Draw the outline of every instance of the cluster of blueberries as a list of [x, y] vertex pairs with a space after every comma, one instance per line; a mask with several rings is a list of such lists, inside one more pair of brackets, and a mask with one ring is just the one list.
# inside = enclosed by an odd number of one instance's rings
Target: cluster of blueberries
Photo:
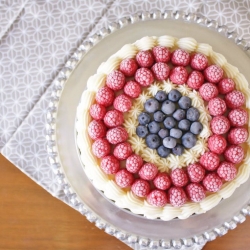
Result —
[[198, 120], [200, 115], [199, 110], [191, 106], [191, 98], [184, 96], [177, 90], [171, 90], [168, 94], [164, 91], [158, 91], [154, 97], [147, 100], [144, 105], [144, 112], [140, 113], [138, 117], [139, 124], [136, 129], [136, 133], [140, 138], [145, 138], [147, 146], [152, 149], [156, 149], [159, 156], [164, 158], [168, 157], [170, 153], [177, 155], [183, 154], [185, 148], [189, 149], [195, 146], [197, 139], [197, 135], [201, 133], [203, 126]]

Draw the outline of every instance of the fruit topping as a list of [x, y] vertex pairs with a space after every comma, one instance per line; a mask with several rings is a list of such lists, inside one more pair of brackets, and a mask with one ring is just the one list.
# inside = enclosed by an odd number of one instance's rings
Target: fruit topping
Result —
[[223, 77], [223, 72], [222, 68], [217, 65], [211, 65], [207, 67], [204, 71], [204, 76], [207, 81], [211, 83], [218, 83]]
[[132, 58], [129, 58], [122, 60], [120, 64], [120, 71], [126, 76], [133, 76], [135, 73], [138, 67], [136, 60]]
[[227, 133], [230, 128], [230, 123], [227, 117], [223, 116], [215, 116], [217, 117], [213, 117], [213, 119], [211, 121], [210, 126], [213, 133], [219, 135]]
[[123, 88], [125, 84], [125, 77], [123, 73], [122, 72], [118, 70], [115, 70], [113, 71], [109, 74], [108, 75], [106, 79], [106, 85], [111, 89], [115, 91], [117, 91], [123, 89]]
[[132, 184], [134, 180], [134, 178], [133, 174], [129, 172], [125, 169], [121, 169], [123, 170], [119, 170], [115, 175], [115, 178], [116, 184], [122, 188], [130, 187]]
[[210, 152], [206, 152], [201, 156], [200, 161], [200, 163], [206, 170], [213, 171], [218, 168], [220, 161], [219, 157], [216, 153]]
[[141, 89], [140, 85], [135, 81], [131, 80], [127, 82], [124, 87], [124, 93], [128, 96], [132, 98], [137, 98], [141, 93]]
[[213, 152], [217, 154], [222, 154], [226, 148], [227, 146], [227, 142], [225, 138], [223, 136], [219, 135], [213, 135], [209, 137], [208, 142], [208, 148]]
[[156, 176], [158, 172], [158, 167], [151, 163], [145, 163], [141, 168], [138, 173], [140, 178], [146, 180], [153, 180]]
[[101, 163], [100, 165], [101, 169], [105, 172], [103, 173], [110, 174], [114, 174], [118, 171], [120, 167], [120, 163], [118, 159], [117, 159], [112, 155], [108, 155], [106, 156], [101, 159]]
[[238, 145], [232, 145], [230, 146], [225, 150], [224, 155], [225, 159], [230, 162], [235, 164], [239, 163], [243, 160], [244, 156], [244, 151], [242, 147]]
[[145, 197], [149, 194], [150, 190], [150, 185], [146, 180], [140, 179], [136, 179], [131, 188], [132, 191], [136, 196], [141, 197]]
[[131, 146], [128, 142], [123, 142], [118, 144], [117, 144], [114, 149], [113, 153], [116, 158], [120, 160], [124, 160], [128, 158], [133, 152]]

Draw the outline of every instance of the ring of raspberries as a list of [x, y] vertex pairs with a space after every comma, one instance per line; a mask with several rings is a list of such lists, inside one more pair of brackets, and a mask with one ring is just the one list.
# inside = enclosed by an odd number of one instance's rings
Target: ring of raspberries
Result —
[[[208, 59], [203, 53], [189, 53], [182, 49], [171, 50], [163, 46], [156, 46], [151, 50], [139, 51], [134, 58], [128, 58], [121, 61], [119, 69], [113, 71], [107, 75], [105, 86], [101, 87], [96, 94], [95, 102], [90, 108], [90, 114], [93, 118], [88, 127], [88, 134], [94, 141], [92, 145], [92, 151], [95, 156], [100, 159], [100, 166], [104, 173], [114, 176], [115, 183], [122, 188], [130, 188], [135, 195], [146, 199], [151, 206], [163, 207], [167, 204], [177, 207], [184, 205], [187, 201], [198, 202], [202, 201], [208, 193], [219, 191], [224, 183], [233, 180], [237, 174], [237, 165], [243, 161], [244, 151], [241, 145], [248, 139], [248, 132], [245, 126], [248, 120], [248, 115], [243, 106], [245, 102], [245, 97], [243, 93], [235, 89], [235, 84], [232, 79], [223, 77], [224, 73], [222, 68], [214, 64], [210, 64]], [[158, 171], [158, 167], [152, 163], [143, 161], [140, 155], [134, 153], [128, 140], [128, 133], [123, 126], [125, 113], [131, 109], [134, 99], [140, 96], [143, 88], [147, 88], [155, 81], [164, 81], [168, 79], [176, 85], [186, 84], [190, 88], [198, 92], [205, 102], [212, 119], [210, 123], [212, 134], [208, 139], [208, 150], [200, 157], [199, 161], [184, 168], [177, 168], [167, 173]], [[189, 147], [191, 138], [193, 134], [188, 125], [197, 120], [186, 116], [190, 107], [185, 107], [185, 101], [178, 106], [180, 114], [186, 122], [178, 131], [170, 131], [166, 128], [162, 131], [154, 119], [154, 127], [149, 128], [147, 122], [143, 126], [150, 131], [151, 141], [146, 145], [154, 145], [154, 138], [160, 136], [163, 140], [167, 137], [171, 138], [164, 143], [155, 147], [161, 157], [167, 157], [169, 150], [174, 145], [172, 140], [178, 133], [189, 134], [181, 146], [181, 151]], [[165, 92], [158, 95], [156, 106], [148, 106], [145, 110], [153, 110], [154, 114], [159, 111], [163, 118], [156, 115], [164, 123], [163, 119], [175, 120], [173, 113], [180, 97], [170, 97], [170, 94]], [[192, 130], [194, 131], [200, 130], [202, 124], [195, 124], [199, 127]], [[167, 96], [168, 107], [164, 109], [166, 100]], [[147, 119], [147, 115], [143, 118]]]

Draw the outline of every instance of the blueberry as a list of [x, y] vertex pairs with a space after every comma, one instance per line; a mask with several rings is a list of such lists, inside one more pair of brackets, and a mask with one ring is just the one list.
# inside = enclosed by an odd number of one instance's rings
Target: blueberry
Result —
[[186, 119], [182, 119], [184, 120], [179, 121], [178, 126], [178, 128], [184, 131], [189, 131], [190, 125], [190, 121]]
[[146, 143], [149, 148], [154, 149], [158, 148], [160, 146], [161, 142], [161, 140], [159, 136], [155, 134], [149, 134], [146, 138]]
[[160, 157], [165, 158], [170, 154], [171, 150], [167, 148], [162, 145], [163, 146], [161, 146], [157, 148], [157, 152]]
[[198, 120], [200, 115], [199, 110], [193, 107], [189, 108], [187, 111], [186, 118], [189, 120], [193, 122]]
[[139, 137], [143, 138], [147, 136], [148, 132], [148, 128], [147, 127], [143, 125], [139, 125], [136, 129], [136, 133]]
[[177, 143], [176, 139], [171, 137], [167, 137], [163, 139], [163, 145], [167, 148], [171, 149], [175, 147]]
[[169, 136], [169, 130], [165, 129], [160, 129], [160, 132], [159, 130], [158, 135], [161, 136], [159, 137], [163, 139], [168, 136]]
[[172, 114], [175, 110], [176, 109], [175, 104], [171, 101], [167, 100], [163, 102], [161, 110], [166, 114], [168, 115]]
[[182, 131], [181, 130], [176, 128], [172, 128], [170, 131], [170, 136], [177, 139], [181, 138], [182, 134]]
[[194, 122], [191, 124], [190, 131], [191, 132], [196, 135], [200, 134], [203, 128], [203, 125], [199, 122]]
[[191, 100], [190, 98], [186, 96], [182, 96], [179, 100], [178, 103], [180, 108], [183, 109], [188, 109], [191, 105]]
[[182, 155], [184, 151], [184, 147], [180, 144], [178, 144], [172, 149], [172, 153], [175, 155], [179, 155], [178, 156]]
[[164, 91], [158, 91], [155, 96], [155, 99], [159, 101], [159, 102], [163, 102], [163, 101], [167, 100], [167, 93]]
[[168, 99], [171, 101], [176, 102], [180, 99], [182, 95], [181, 94], [178, 90], [172, 89], [174, 90], [171, 90], [168, 94]]
[[197, 140], [195, 135], [190, 132], [185, 133], [182, 137], [182, 145], [186, 148], [191, 148], [195, 146]]
[[144, 105], [145, 110], [149, 113], [153, 113], [159, 109], [160, 108], [160, 104], [159, 103], [156, 99], [152, 98], [151, 98], [147, 100]]
[[146, 125], [150, 122], [150, 118], [151, 119], [149, 114], [145, 112], [143, 112], [138, 116], [138, 120], [141, 125]]
[[174, 118], [178, 121], [183, 120], [185, 118], [186, 114], [186, 112], [182, 109], [177, 109], [173, 114], [173, 118]]
[[148, 129], [150, 133], [155, 134], [159, 132], [160, 128], [160, 124], [155, 121], [153, 121], [148, 124]]
[[163, 124], [164, 123], [165, 128], [170, 129], [174, 127], [175, 127], [176, 123], [175, 119], [172, 117], [168, 117], [164, 120]]
[[163, 122], [164, 118], [165, 118], [165, 114], [161, 111], [156, 111], [153, 115], [155, 121], [158, 122]]

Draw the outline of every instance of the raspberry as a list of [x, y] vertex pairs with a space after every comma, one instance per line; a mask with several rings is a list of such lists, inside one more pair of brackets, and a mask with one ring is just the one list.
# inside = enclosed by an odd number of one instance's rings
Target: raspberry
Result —
[[145, 180], [153, 180], [157, 174], [158, 173], [158, 169], [154, 164], [150, 163], [145, 163], [141, 168], [138, 174], [139, 174], [140, 178], [144, 179]]
[[202, 73], [198, 71], [192, 71], [187, 80], [187, 84], [190, 88], [198, 90], [196, 89], [199, 89], [201, 87], [204, 81], [204, 78]]
[[163, 207], [167, 204], [168, 198], [167, 200], [167, 195], [164, 191], [160, 190], [154, 190], [150, 192], [147, 196], [147, 201], [150, 205], [158, 207]]
[[117, 96], [114, 101], [113, 104], [114, 108], [119, 111], [122, 112], [126, 112], [130, 110], [132, 106], [132, 102], [130, 98], [124, 94], [120, 94], [122, 95]]
[[187, 171], [190, 181], [195, 183], [198, 182], [202, 181], [205, 175], [205, 169], [198, 163], [193, 163], [195, 164], [191, 164], [187, 167]]
[[132, 153], [132, 149], [131, 145], [127, 142], [123, 142], [119, 144], [114, 148], [114, 149], [113, 153], [116, 158], [120, 160], [124, 160], [128, 158]]
[[152, 51], [156, 62], [161, 62], [166, 63], [170, 60], [171, 56], [171, 53], [169, 49], [163, 46], [157, 46], [153, 48]]
[[115, 91], [123, 89], [123, 87], [125, 83], [125, 78], [124, 74], [120, 71], [119, 70], [115, 70], [113, 71], [109, 74], [108, 75], [106, 79], [106, 85], [111, 89]]
[[124, 89], [124, 93], [128, 96], [132, 98], [137, 98], [141, 93], [141, 88], [139, 84], [132, 80], [130, 81], [129, 81], [125, 84]]
[[220, 161], [220, 160], [218, 155], [212, 152], [206, 152], [201, 156], [200, 160], [200, 164], [206, 169], [210, 171], [216, 170], [219, 165]]
[[176, 49], [178, 50], [175, 50], [172, 54], [171, 60], [174, 65], [181, 66], [186, 66], [188, 65], [190, 61], [190, 57], [189, 53], [184, 50], [180, 49]]
[[170, 73], [170, 79], [173, 83], [178, 84], [183, 84], [187, 82], [188, 74], [188, 73], [185, 67], [181, 66], [180, 66], [173, 68]]
[[213, 135], [209, 137], [208, 142], [208, 148], [213, 152], [217, 154], [222, 154], [226, 148], [227, 144], [227, 143], [226, 139], [223, 136], [219, 135]]
[[107, 174], [114, 174], [118, 171], [120, 167], [120, 163], [119, 160], [117, 160], [113, 155], [109, 155], [102, 158], [100, 166], [103, 171]]
[[246, 124], [248, 120], [248, 116], [247, 112], [243, 109], [239, 108], [235, 109], [234, 109], [229, 112], [228, 117], [230, 122], [232, 126], [242, 126]]
[[98, 120], [102, 120], [104, 117], [106, 113], [106, 109], [103, 105], [97, 104], [93, 104], [92, 106], [91, 104], [90, 110], [90, 114], [93, 119]]
[[154, 79], [154, 78], [153, 74], [150, 69], [144, 68], [141, 68], [137, 69], [137, 70], [135, 74], [135, 79], [141, 86], [146, 87], [150, 86], [153, 83]]
[[90, 137], [94, 140], [96, 140], [96, 139], [104, 137], [106, 134], [106, 127], [102, 121], [93, 120], [93, 122], [92, 120], [88, 126], [88, 133]]
[[245, 97], [243, 93], [239, 91], [235, 90], [233, 90], [233, 91], [227, 94], [226, 93], [225, 100], [225, 101], [228, 107], [232, 109], [238, 108], [244, 104], [245, 102]]
[[212, 122], [211, 120], [210, 126], [213, 133], [218, 135], [227, 133], [230, 128], [230, 123], [227, 117], [223, 116], [215, 116], [217, 117], [213, 117]]
[[185, 204], [187, 200], [187, 197], [183, 189], [179, 187], [174, 187], [170, 188], [168, 192], [169, 200], [170, 204], [175, 207], [179, 207]]
[[133, 184], [131, 188], [132, 192], [137, 196], [140, 197], [145, 197], [149, 194], [150, 190], [150, 184], [145, 180], [141, 179], [137, 179]]
[[129, 172], [133, 173], [137, 173], [139, 171], [143, 164], [143, 160], [140, 156], [136, 154], [133, 154], [129, 156], [126, 161], [126, 168]]
[[203, 180], [203, 185], [206, 189], [207, 190], [211, 192], [215, 192], [219, 191], [223, 183], [222, 182], [221, 178], [215, 173], [209, 173]]
[[156, 188], [157, 188], [161, 190], [167, 190], [171, 185], [171, 180], [168, 174], [166, 173], [160, 173], [154, 178], [153, 182]]
[[153, 65], [151, 69], [153, 73], [156, 80], [166, 80], [168, 78], [170, 70], [169, 66], [167, 64], [160, 62], [158, 62]]
[[218, 89], [220, 94], [226, 94], [234, 90], [234, 88], [235, 84], [233, 80], [229, 78], [225, 78], [221, 80], [218, 85]]
[[115, 181], [118, 186], [122, 188], [130, 187], [132, 184], [134, 180], [134, 178], [133, 174], [132, 174], [125, 169], [123, 169], [119, 171], [115, 174]]
[[223, 72], [222, 68], [218, 67], [220, 66], [215, 65], [211, 65], [207, 67], [204, 71], [204, 76], [207, 81], [211, 83], [218, 83], [223, 77]]
[[115, 96], [113, 90], [112, 90], [106, 86], [103, 87], [98, 90], [98, 91], [96, 95], [96, 99], [97, 103], [102, 105], [106, 107], [112, 105]]
[[120, 71], [126, 76], [133, 76], [135, 73], [138, 67], [137, 63], [136, 63], [135, 59], [129, 58], [122, 60], [122, 62], [120, 64]]
[[136, 56], [136, 60], [140, 67], [144, 67], [148, 68], [152, 66], [154, 62], [154, 59], [152, 53], [149, 51], [139, 51]]
[[106, 137], [108, 141], [112, 144], [115, 144], [126, 141], [128, 138], [128, 134], [125, 128], [124, 128], [120, 126], [118, 127], [112, 128], [107, 131]]
[[218, 173], [219, 177], [226, 181], [230, 181], [234, 179], [235, 178], [237, 174], [237, 170], [234, 164], [229, 162], [225, 162], [221, 163], [217, 170], [217, 175]]
[[210, 114], [214, 116], [222, 115], [226, 110], [227, 109], [226, 104], [224, 100], [218, 97], [214, 97], [216, 98], [211, 99], [208, 104], [208, 109]]
[[193, 69], [201, 71], [205, 69], [206, 68], [208, 64], [208, 60], [206, 56], [205, 55], [200, 53], [197, 53], [191, 56], [191, 60], [190, 65]]
[[200, 87], [199, 92], [201, 96], [205, 101], [209, 101], [214, 98], [218, 95], [218, 90], [216, 86], [214, 84], [210, 83], [206, 83], [204, 84]]
[[243, 160], [244, 156], [244, 151], [242, 147], [238, 145], [232, 145], [230, 146], [225, 150], [224, 155], [225, 159], [230, 162], [235, 164], [239, 163]]
[[186, 191], [188, 196], [190, 200], [194, 202], [198, 202], [202, 201], [205, 197], [206, 196], [205, 191], [202, 185], [197, 183], [191, 183], [186, 187]]
[[188, 177], [186, 172], [182, 169], [176, 168], [178, 169], [174, 169], [171, 173], [172, 174], [170, 174], [173, 185], [175, 185], [177, 187], [181, 187], [185, 186], [188, 182]]
[[228, 138], [229, 143], [234, 144], [240, 144], [246, 142], [248, 137], [248, 132], [246, 128], [242, 127], [240, 128], [235, 128], [231, 129], [229, 133], [227, 138]]
[[110, 153], [111, 148], [109, 143], [106, 139], [100, 138], [102, 139], [97, 139], [92, 145], [92, 151], [95, 156], [99, 158], [102, 158], [106, 156]]
[[124, 120], [123, 118], [123, 114], [120, 112], [116, 110], [111, 110], [107, 112], [104, 118], [104, 122], [107, 127], [115, 127], [123, 124]]

